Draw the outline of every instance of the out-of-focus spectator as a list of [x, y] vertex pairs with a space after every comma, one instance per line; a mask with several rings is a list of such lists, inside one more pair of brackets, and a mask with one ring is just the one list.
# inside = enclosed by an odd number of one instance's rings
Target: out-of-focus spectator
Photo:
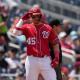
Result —
[[75, 80], [75, 79], [79, 80], [80, 79], [73, 77], [77, 74], [80, 74], [80, 62], [76, 62], [74, 65], [72, 70], [69, 75], [69, 80]]
[[[72, 46], [67, 43], [67, 40], [69, 41], [69, 39], [67, 35], [66, 32], [60, 32], [59, 34], [59, 38], [61, 42], [62, 48], [64, 46], [66, 48], [72, 49]], [[67, 38], [68, 38], [68, 39], [67, 39]]]
[[62, 25], [59, 19], [55, 19], [51, 21], [49, 25], [52, 26], [59, 36], [60, 31], [61, 32], [63, 32]]
[[[10, 10], [15, 7], [18, 7], [18, 3], [15, 2], [15, 0], [5, 0], [5, 1], [8, 6]], [[11, 5], [10, 6], [10, 4], [11, 4]]]
[[72, 29], [72, 27], [69, 19], [64, 19], [63, 22], [63, 27], [64, 31], [68, 34], [66, 35], [69, 35]]
[[7, 24], [8, 11], [7, 5], [6, 7], [3, 3], [0, 7], [1, 12], [0, 13], [0, 35], [3, 35], [6, 43], [7, 41], [8, 43], [7, 31], [8, 31]]
[[80, 61], [76, 62], [74, 65], [75, 70], [76, 68], [76, 74], [80, 74]]
[[72, 31], [70, 34], [71, 38], [73, 42], [74, 46], [73, 48], [76, 53], [76, 61], [80, 61], [80, 40], [79, 36], [76, 31]]
[[5, 59], [9, 65], [8, 69], [9, 67], [9, 72], [12, 73], [16, 73], [17, 71], [17, 69], [22, 68], [22, 66], [19, 60], [19, 57], [18, 59], [16, 55], [17, 53], [17, 49], [16, 48], [12, 48], [10, 49], [9, 47], [8, 53], [8, 57], [5, 58]]
[[80, 47], [79, 36], [76, 31], [72, 31], [70, 34], [72, 40], [74, 45], [74, 49], [77, 54], [80, 54]]
[[8, 68], [8, 64], [4, 57], [5, 52], [4, 47], [0, 47], [0, 72], [3, 72], [3, 69], [7, 70], [6, 69]]
[[7, 20], [8, 14], [8, 10], [4, 7], [7, 7], [3, 5], [1, 6], [0, 7], [1, 10], [0, 15], [0, 34], [6, 34], [7, 30], [6, 22]]
[[63, 65], [61, 69], [62, 75], [62, 80], [68, 80], [68, 77], [69, 71], [68, 67], [64, 66]]
[[7, 47], [7, 42], [4, 35], [2, 34], [0, 34], [0, 48], [2, 49], [3, 47], [4, 51], [5, 52], [6, 52], [8, 48]]
[[[72, 66], [72, 65], [75, 61], [75, 51], [73, 50], [71, 45], [66, 42], [68, 41], [66, 32], [61, 32], [59, 35], [61, 43], [62, 55], [63, 55], [62, 60], [62, 65], [67, 65], [70, 69]], [[65, 64], [65, 62], [66, 62], [66, 63]]]

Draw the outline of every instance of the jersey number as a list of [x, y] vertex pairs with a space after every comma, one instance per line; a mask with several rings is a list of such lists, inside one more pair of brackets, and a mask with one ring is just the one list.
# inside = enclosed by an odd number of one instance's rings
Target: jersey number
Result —
[[31, 37], [33, 38], [28, 38], [27, 41], [28, 44], [31, 45], [35, 45], [36, 44], [36, 40], [35, 37]]

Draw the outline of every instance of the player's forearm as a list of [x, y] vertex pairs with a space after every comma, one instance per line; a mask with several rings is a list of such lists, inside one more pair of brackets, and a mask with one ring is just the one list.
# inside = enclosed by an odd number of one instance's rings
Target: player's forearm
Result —
[[59, 55], [60, 53], [59, 44], [56, 44], [53, 46], [55, 58], [56, 59], [59, 61]]
[[20, 19], [13, 30], [13, 34], [15, 34], [19, 32], [19, 29], [17, 28], [21, 28], [21, 27], [23, 23], [23, 21], [24, 20]]
[[20, 19], [16, 25], [16, 28], [20, 28], [21, 27], [23, 23], [23, 19]]
[[51, 66], [54, 68], [56, 68], [58, 66], [59, 62], [59, 46], [60, 45], [57, 44], [53, 45], [54, 54], [54, 58], [51, 62]]

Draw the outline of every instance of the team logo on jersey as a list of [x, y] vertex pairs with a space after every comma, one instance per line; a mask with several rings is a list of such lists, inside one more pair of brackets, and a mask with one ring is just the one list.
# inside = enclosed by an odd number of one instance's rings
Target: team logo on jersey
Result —
[[48, 38], [49, 34], [49, 32], [45, 31], [43, 31], [42, 34], [43, 38]]

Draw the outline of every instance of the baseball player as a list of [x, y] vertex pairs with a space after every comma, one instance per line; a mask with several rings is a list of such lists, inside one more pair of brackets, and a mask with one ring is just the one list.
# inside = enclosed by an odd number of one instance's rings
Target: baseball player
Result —
[[[59, 43], [59, 47], [60, 51], [59, 58], [59, 64], [58, 65], [55, 69], [57, 74], [57, 80], [62, 80], [61, 68], [62, 60], [62, 52], [60, 42]], [[57, 32], [55, 33], [59, 34], [61, 30], [61, 24], [59, 20], [57, 19], [52, 20], [49, 24], [51, 24], [49, 25], [53, 27], [52, 28]], [[52, 53], [51, 55], [52, 59], [54, 59], [54, 55]], [[51, 53], [55, 52], [54, 51], [51, 47], [50, 50], [51, 48]]]
[[[39, 6], [33, 6], [19, 21], [16, 26], [16, 27], [13, 32], [15, 35], [19, 35], [24, 34], [27, 40], [26, 39], [27, 45], [27, 55], [25, 63], [26, 73], [26, 80], [38, 80], [38, 77], [40, 73], [43, 76], [44, 80], [57, 80], [56, 77], [56, 73], [54, 69], [58, 64], [59, 60], [59, 44], [58, 46], [59, 41], [57, 36], [55, 32], [48, 24], [43, 23], [41, 19], [42, 19], [42, 12]], [[55, 54], [55, 58], [52, 60], [51, 61], [50, 55], [49, 42], [54, 49], [55, 53], [54, 56]], [[25, 19], [29, 18], [29, 16], [32, 20], [33, 21], [29, 24], [25, 24], [22, 26], [23, 23]]]

